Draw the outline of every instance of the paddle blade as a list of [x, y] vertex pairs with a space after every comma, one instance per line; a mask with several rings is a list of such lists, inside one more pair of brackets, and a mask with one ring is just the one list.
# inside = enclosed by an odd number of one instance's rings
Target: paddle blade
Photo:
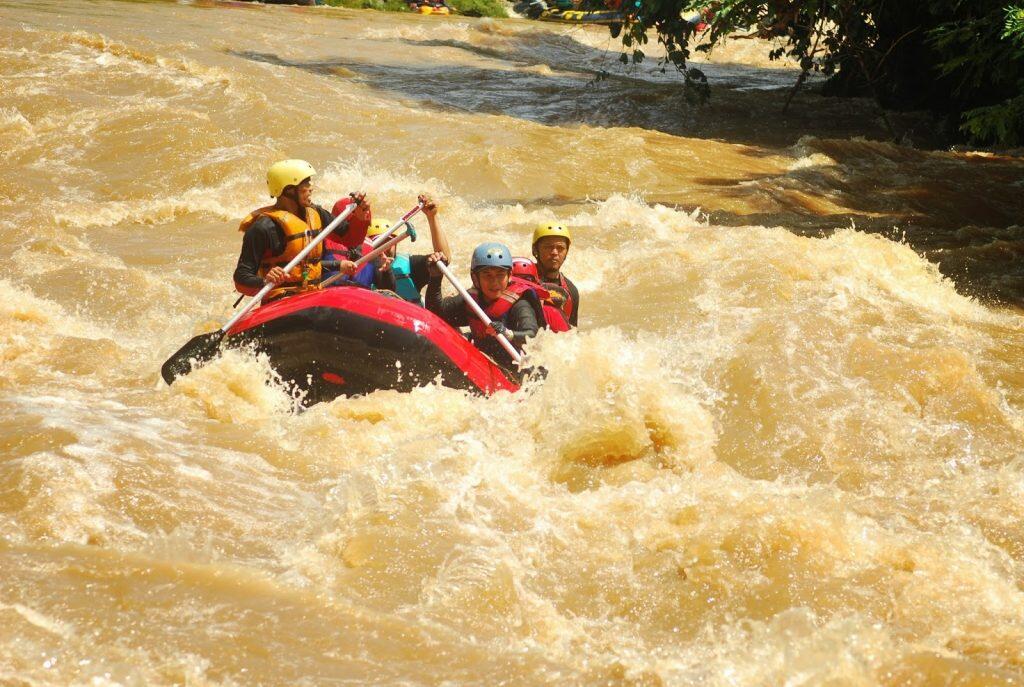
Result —
[[207, 362], [215, 357], [219, 350], [219, 345], [225, 333], [221, 330], [196, 336], [183, 346], [162, 365], [161, 374], [166, 383], [170, 385], [179, 377], [188, 374], [194, 365]]

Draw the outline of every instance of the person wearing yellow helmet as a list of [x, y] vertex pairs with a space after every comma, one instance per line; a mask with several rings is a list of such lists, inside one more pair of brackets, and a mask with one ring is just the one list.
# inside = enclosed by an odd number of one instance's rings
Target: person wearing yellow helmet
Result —
[[570, 230], [565, 225], [558, 223], [547, 223], [536, 226], [532, 238], [532, 253], [536, 261], [540, 282], [558, 287], [568, 294], [568, 298], [561, 308], [567, 319], [570, 326], [576, 327], [578, 323], [579, 301], [579, 293], [577, 288], [561, 271], [568, 254], [572, 239]]
[[[312, 165], [303, 160], [289, 159], [274, 163], [267, 172], [267, 190], [276, 203], [254, 210], [241, 223], [239, 229], [244, 234], [241, 251], [233, 277], [237, 291], [247, 295], [254, 295], [267, 283], [274, 283], [278, 287], [269, 292], [264, 300], [270, 300], [301, 291], [318, 288], [321, 277], [322, 245], [316, 246], [301, 263], [288, 272], [283, 269], [334, 217], [330, 212], [312, 202], [312, 178], [316, 173]], [[354, 262], [345, 259], [339, 267], [343, 271], [354, 272]], [[348, 222], [342, 222], [332, 235], [344, 235], [349, 229]], [[363, 202], [362, 196], [358, 196], [356, 201]]]
[[390, 228], [387, 223], [379, 220], [372, 222], [367, 231], [366, 236], [367, 239], [375, 239], [379, 236], [384, 233]]
[[[374, 220], [367, 225], [365, 232], [365, 239], [358, 244], [350, 247], [345, 243], [328, 239], [325, 243], [325, 279], [333, 276], [337, 272], [336, 267], [345, 258], [356, 260], [372, 250], [372, 241], [390, 228], [379, 220]], [[391, 257], [386, 254], [380, 256], [373, 262], [366, 264], [357, 272], [334, 281], [332, 285], [338, 287], [357, 285], [365, 288], [378, 289], [391, 288], [380, 283], [379, 269], [390, 261]]]
[[[392, 247], [372, 264], [368, 264], [355, 274], [332, 283], [337, 286], [349, 286], [355, 284], [363, 287], [394, 292], [405, 300], [422, 305], [421, 292], [430, 279], [426, 255], [409, 255], [397, 252], [397, 247]], [[347, 256], [355, 260], [372, 250], [372, 241], [391, 228], [389, 222], [382, 220], [371, 220], [368, 216], [366, 222], [359, 231], [365, 232], [365, 241], [359, 236], [360, 244], [355, 245], [346, 239], [343, 245], [329, 238], [325, 243], [327, 260], [325, 270], [333, 268], [333, 260], [341, 256]], [[449, 260], [451, 255], [448, 241], [438, 222], [438, 206], [428, 195], [420, 194], [418, 198], [429, 225], [433, 250]]]
[[[390, 260], [380, 263], [378, 273], [378, 288], [394, 291], [405, 300], [423, 305], [422, 292], [429, 282], [431, 278], [427, 255], [411, 255], [397, 252], [397, 248], [392, 248], [389, 255]], [[433, 253], [441, 255], [447, 263], [451, 258], [451, 251], [445, 234], [439, 224], [437, 217], [439, 208], [429, 195], [422, 194], [417, 198], [422, 204], [422, 212], [427, 219], [431, 236]], [[389, 227], [383, 227], [384, 232]]]

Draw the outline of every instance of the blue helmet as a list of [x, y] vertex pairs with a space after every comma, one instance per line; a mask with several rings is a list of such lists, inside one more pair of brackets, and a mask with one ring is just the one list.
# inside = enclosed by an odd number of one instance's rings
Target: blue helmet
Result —
[[471, 273], [475, 273], [479, 269], [487, 267], [497, 267], [511, 271], [513, 266], [511, 250], [505, 245], [497, 242], [486, 242], [477, 247], [472, 254], [471, 265]]

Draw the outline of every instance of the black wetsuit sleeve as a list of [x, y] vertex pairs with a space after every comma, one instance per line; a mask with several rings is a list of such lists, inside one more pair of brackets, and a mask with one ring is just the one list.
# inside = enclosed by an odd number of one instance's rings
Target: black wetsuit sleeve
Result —
[[258, 273], [264, 254], [279, 255], [284, 251], [283, 235], [279, 227], [270, 219], [266, 217], [261, 217], [244, 233], [242, 246], [233, 277], [236, 284], [252, 288], [261, 288], [264, 284], [264, 280]]
[[440, 317], [453, 327], [469, 326], [469, 317], [461, 297], [457, 295], [442, 299], [441, 290], [441, 277], [431, 278], [428, 283], [425, 298], [425, 305], [427, 309]]
[[506, 321], [509, 332], [513, 337], [513, 342], [517, 347], [521, 347], [527, 339], [536, 335], [539, 329], [539, 325], [534, 307], [524, 298], [520, 298], [511, 308]]
[[566, 278], [567, 289], [573, 302], [573, 309], [569, 321], [570, 326], [576, 327], [578, 323], [579, 305], [579, 292], [576, 286], [570, 280]]
[[377, 289], [382, 290], [397, 291], [397, 283], [392, 269], [382, 270], [378, 267], [375, 271], [374, 281], [374, 285]]
[[409, 257], [410, 269], [410, 275], [416, 290], [421, 291], [428, 284], [431, 278], [429, 273], [427, 255], [413, 255]]

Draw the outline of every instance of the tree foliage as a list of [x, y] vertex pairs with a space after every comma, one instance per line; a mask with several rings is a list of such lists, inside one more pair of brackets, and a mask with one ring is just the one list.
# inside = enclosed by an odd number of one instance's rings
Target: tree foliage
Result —
[[994, 8], [983, 17], [962, 23], [945, 22], [928, 33], [930, 44], [943, 58], [936, 68], [942, 78], [952, 80], [952, 101], [961, 105], [962, 117], [961, 130], [975, 140], [1016, 145], [1024, 143], [1024, 9], [1010, 6], [1003, 9]]
[[[622, 31], [623, 61], [641, 62], [650, 32], [664, 48], [661, 67], [672, 66], [691, 76], [687, 63], [692, 50], [709, 50], [726, 39], [755, 36], [774, 39], [768, 55], [773, 59], [788, 57], [801, 66], [804, 76], [813, 71], [829, 77], [825, 90], [830, 95], [874, 96], [883, 107], [894, 109], [928, 109], [948, 115], [960, 131], [978, 141], [1017, 144], [1024, 142], [1024, 5], [1005, 6], [1006, 0], [732, 0], [636, 0]], [[700, 34], [695, 26], [701, 12], [708, 25]]]

